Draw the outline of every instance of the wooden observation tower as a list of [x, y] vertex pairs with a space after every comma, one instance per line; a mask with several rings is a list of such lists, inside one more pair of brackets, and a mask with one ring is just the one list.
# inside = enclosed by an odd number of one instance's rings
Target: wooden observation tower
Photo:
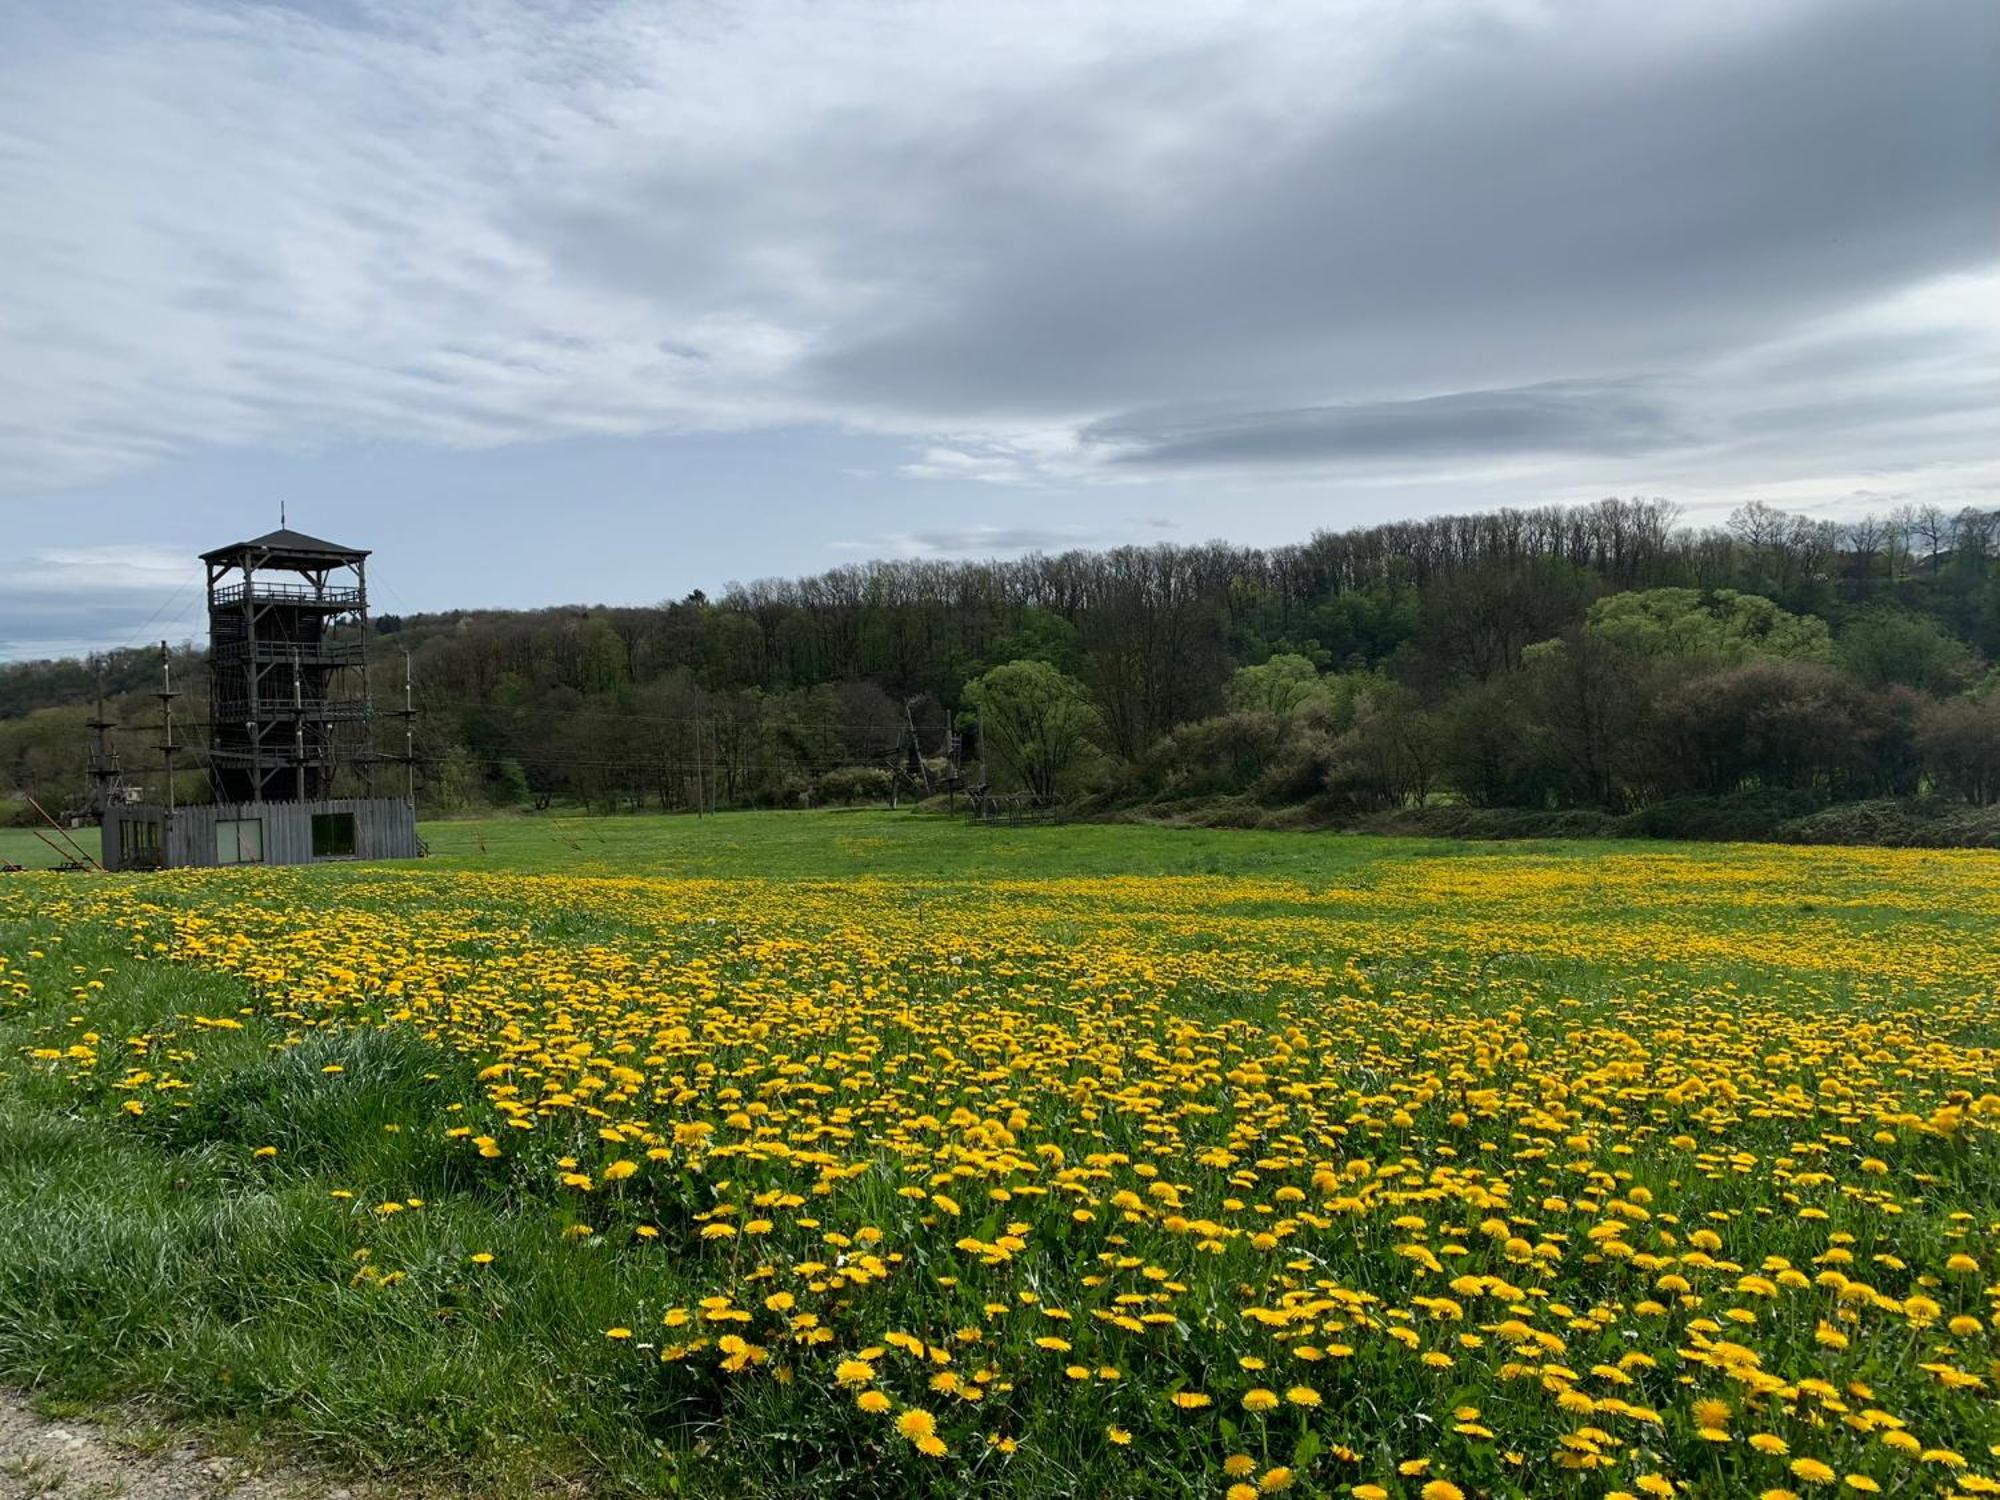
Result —
[[[102, 797], [103, 866], [115, 870], [416, 857], [424, 851], [415, 826], [411, 699], [405, 671], [403, 756], [383, 756], [374, 749], [368, 654], [367, 550], [341, 546], [290, 529], [279, 530], [204, 553], [210, 633], [208, 759], [211, 802], [176, 805], [173, 797], [175, 741], [170, 680], [160, 691], [166, 800], [160, 805]], [[382, 760], [401, 761], [407, 774], [403, 796], [374, 796], [373, 767]]]
[[365, 779], [372, 773], [368, 736], [366, 549], [347, 548], [285, 528], [205, 553], [210, 641], [210, 775], [216, 802], [304, 801], [329, 796], [342, 760], [355, 764]]

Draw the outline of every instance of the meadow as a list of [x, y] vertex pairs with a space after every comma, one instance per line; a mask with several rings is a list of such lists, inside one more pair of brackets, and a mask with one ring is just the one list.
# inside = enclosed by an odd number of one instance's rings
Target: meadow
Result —
[[64, 1408], [120, 1403], [448, 1493], [1356, 1496], [1360, 1497], [2000, 1495], [2000, 863], [1993, 853], [1673, 845], [1490, 845], [1094, 826], [988, 831], [906, 812], [440, 824], [422, 864], [0, 879], [0, 1377]]

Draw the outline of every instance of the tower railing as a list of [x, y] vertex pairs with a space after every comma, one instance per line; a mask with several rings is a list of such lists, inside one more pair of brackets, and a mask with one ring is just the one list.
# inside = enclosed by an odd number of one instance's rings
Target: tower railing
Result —
[[366, 644], [357, 640], [333, 641], [324, 640], [295, 643], [280, 641], [255, 641], [216, 639], [211, 644], [211, 661], [240, 664], [246, 660], [283, 665], [298, 660], [308, 667], [328, 668], [363, 665], [366, 659]]
[[311, 585], [267, 582], [258, 580], [250, 584], [238, 583], [218, 586], [211, 594], [211, 607], [218, 607], [243, 603], [247, 593], [252, 602], [270, 602], [342, 610], [359, 608], [364, 600], [363, 590], [352, 587], [333, 587], [317, 588]]
[[296, 720], [353, 722], [365, 720], [371, 713], [366, 701], [286, 694], [282, 697], [271, 695], [260, 697], [254, 705], [240, 696], [223, 697], [216, 700], [217, 707], [226, 717], [289, 724]]

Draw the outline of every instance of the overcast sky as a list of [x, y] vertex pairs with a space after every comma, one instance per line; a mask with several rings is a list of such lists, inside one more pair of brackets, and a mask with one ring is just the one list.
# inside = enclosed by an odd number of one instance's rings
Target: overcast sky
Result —
[[0, 0], [0, 656], [31, 657], [193, 631], [193, 553], [277, 523], [375, 549], [379, 609], [651, 599], [877, 556], [972, 555], [1157, 540], [1272, 542], [1390, 516], [1623, 495], [1666, 496], [1703, 521], [1750, 497], [1833, 517], [1904, 502], [2000, 505], [2000, 16], [1991, 0], [1406, 0], [1398, 2], [690, 0]]

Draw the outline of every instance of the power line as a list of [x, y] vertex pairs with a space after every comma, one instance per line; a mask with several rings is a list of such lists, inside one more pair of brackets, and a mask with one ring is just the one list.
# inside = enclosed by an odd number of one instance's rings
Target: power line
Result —
[[[450, 709], [492, 714], [519, 715], [541, 712], [563, 719], [589, 715], [613, 720], [619, 723], [687, 727], [699, 727], [740, 722], [778, 729], [794, 728], [803, 733], [837, 732], [844, 734], [872, 733], [901, 737], [910, 727], [905, 719], [882, 720], [843, 718], [830, 720], [816, 719], [801, 725], [772, 724], [761, 716], [753, 720], [740, 720], [727, 712], [689, 715], [664, 715], [630, 712], [613, 704], [589, 701], [553, 709], [521, 704], [498, 704], [478, 699], [445, 695], [426, 690], [419, 681], [414, 688], [418, 712], [434, 712]], [[940, 717], [950, 719], [949, 711], [940, 708]]]
[[[586, 704], [545, 711], [557, 719], [570, 719], [586, 713], [612, 719], [619, 723], [695, 727], [741, 723], [748, 727], [813, 734], [828, 732], [870, 731], [901, 737], [909, 727], [902, 721], [844, 720], [820, 720], [801, 726], [763, 720], [735, 720], [728, 714], [666, 716], [625, 713], [611, 705]], [[443, 708], [467, 708], [485, 712], [520, 715], [538, 711], [527, 706], [482, 704], [474, 700], [425, 698], [421, 690], [417, 691], [419, 714]], [[210, 727], [200, 721], [185, 721], [185, 727]], [[113, 730], [132, 730], [141, 726], [119, 725]]]
[[[663, 758], [635, 757], [602, 758], [541, 755], [480, 755], [461, 745], [453, 751], [481, 766], [498, 767], [513, 764], [525, 767], [636, 770], [655, 772], [660, 770], [707, 771], [723, 769], [740, 775], [749, 772], [802, 772], [819, 773], [870, 764], [841, 756], [812, 757], [762, 756], [754, 760], [736, 760], [724, 754], [711, 761], [707, 756]], [[226, 758], [212, 750], [177, 741], [176, 754], [207, 765]], [[127, 772], [150, 773], [166, 769], [161, 764], [127, 765]], [[402, 756], [384, 752], [371, 754], [370, 758], [381, 763], [401, 763]], [[176, 720], [175, 729], [182, 730], [191, 726]]]
[[[912, 725], [905, 721], [842, 718], [804, 723], [786, 722], [787, 715], [741, 719], [729, 714], [669, 715], [630, 712], [613, 703], [587, 702], [546, 712], [558, 723], [584, 717], [618, 726], [667, 727], [691, 731], [692, 749], [675, 746], [666, 754], [638, 752], [597, 756], [540, 752], [531, 747], [517, 753], [480, 753], [462, 743], [421, 758], [435, 766], [454, 756], [487, 772], [513, 766], [538, 772], [595, 772], [649, 784], [666, 775], [698, 778], [711, 799], [713, 782], [725, 777], [735, 784], [789, 776], [816, 776], [847, 768], [872, 767], [887, 756], [905, 754]], [[535, 705], [504, 705], [433, 692], [420, 695], [421, 706], [408, 711], [435, 716], [458, 709], [516, 719], [539, 712]], [[225, 758], [214, 750], [181, 740], [174, 750], [194, 767], [212, 767]], [[354, 754], [353, 763], [396, 763], [410, 760], [370, 745]], [[159, 733], [158, 723], [107, 724], [105, 736]], [[177, 730], [213, 739], [213, 720], [176, 720]], [[132, 773], [171, 772], [172, 764], [127, 766]], [[739, 743], [746, 734], [762, 742], [748, 747]]]
[[[586, 701], [581, 704], [555, 709], [539, 710], [563, 717], [590, 714], [617, 719], [621, 722], [672, 725], [695, 725], [729, 722], [733, 716], [725, 713], [678, 716], [651, 715], [627, 712], [613, 705]], [[521, 714], [539, 711], [527, 705], [499, 705], [468, 699], [427, 695], [419, 688], [418, 695], [423, 708], [458, 708], [484, 712]], [[907, 728], [905, 720], [838, 719], [815, 721], [820, 724], [831, 724], [843, 729], [872, 729], [901, 735]]]
[[179, 613], [173, 617], [173, 623], [177, 625], [186, 621], [198, 599], [190, 596], [200, 580], [191, 576], [154, 611], [152, 615], [123, 646], [114, 649], [118, 652], [139, 651], [141, 641], [152, 639], [153, 628], [177, 605], [181, 606]]

